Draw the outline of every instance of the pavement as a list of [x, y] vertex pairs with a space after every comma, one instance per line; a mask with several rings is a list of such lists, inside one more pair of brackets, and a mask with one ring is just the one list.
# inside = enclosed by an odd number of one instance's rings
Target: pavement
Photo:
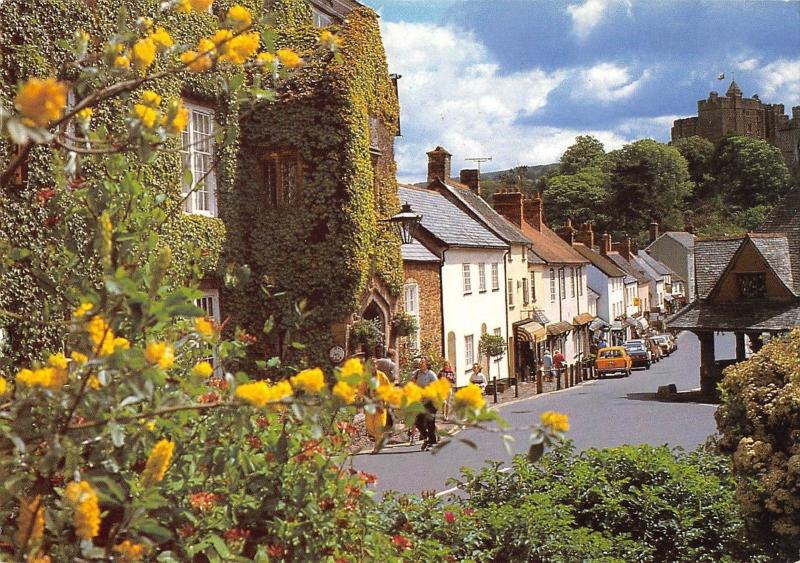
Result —
[[[692, 333], [682, 333], [678, 339], [678, 350], [649, 369], [636, 369], [630, 377], [608, 378], [589, 381], [568, 389], [502, 403], [496, 408], [513, 429], [528, 428], [537, 423], [540, 414], [550, 409], [569, 415], [571, 428], [567, 435], [578, 451], [590, 448], [601, 448], [629, 444], [667, 445], [692, 451], [716, 431], [714, 419], [715, 405], [699, 403], [672, 403], [643, 399], [644, 395], [654, 393], [660, 385], [675, 384], [679, 391], [697, 389], [699, 385], [699, 342]], [[454, 434], [452, 442], [436, 453], [422, 452], [418, 443], [411, 447], [407, 443], [391, 444], [378, 454], [358, 453], [350, 458], [353, 467], [377, 475], [378, 481], [374, 490], [379, 494], [389, 490], [411, 493], [434, 491], [441, 493], [453, 490], [447, 479], [460, 476], [460, 467], [480, 468], [489, 460], [499, 460], [507, 467], [511, 459], [505, 448], [501, 434], [477, 429], [467, 429]], [[517, 430], [508, 433], [516, 440], [511, 444], [512, 453], [527, 452], [530, 430]], [[717, 359], [731, 357], [734, 350], [734, 340], [723, 336], [717, 338]], [[471, 441], [478, 448], [473, 448], [462, 440]]]

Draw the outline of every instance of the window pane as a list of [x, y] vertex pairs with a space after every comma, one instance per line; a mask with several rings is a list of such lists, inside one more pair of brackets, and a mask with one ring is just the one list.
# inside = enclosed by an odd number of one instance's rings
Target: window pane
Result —
[[296, 158], [283, 158], [281, 161], [281, 184], [283, 192], [283, 202], [285, 206], [290, 206], [297, 202], [297, 180], [298, 170]]

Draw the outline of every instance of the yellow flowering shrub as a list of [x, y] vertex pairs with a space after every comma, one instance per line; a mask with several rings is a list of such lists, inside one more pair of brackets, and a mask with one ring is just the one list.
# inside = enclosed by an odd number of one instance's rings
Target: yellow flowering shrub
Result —
[[553, 432], [563, 433], [569, 431], [570, 426], [567, 415], [553, 411], [546, 411], [540, 415], [540, 419], [543, 426], [549, 429]]
[[485, 406], [485, 402], [481, 388], [478, 385], [470, 384], [457, 390], [454, 396], [454, 407], [456, 411], [467, 409], [471, 409], [475, 410], [480, 409]]
[[209, 362], [205, 361], [201, 361], [194, 365], [192, 369], [192, 374], [196, 377], [203, 379], [210, 377], [213, 373], [213, 366]]
[[6, 394], [8, 390], [8, 384], [5, 378], [1, 376], [0, 377], [0, 396], [2, 396]]
[[165, 439], [161, 439], [153, 448], [147, 460], [145, 468], [142, 473], [141, 478], [142, 484], [146, 487], [162, 481], [170, 463], [174, 449], [174, 443]]
[[423, 399], [426, 399], [432, 402], [439, 408], [448, 398], [451, 388], [450, 382], [444, 378], [439, 378], [422, 389], [421, 394]]
[[201, 335], [206, 338], [211, 338], [215, 335], [214, 323], [210, 319], [203, 317], [198, 317], [195, 321], [195, 330]]
[[343, 381], [339, 381], [334, 386], [332, 390], [333, 395], [346, 405], [352, 404], [355, 400], [357, 393], [357, 388]]
[[276, 54], [281, 64], [282, 65], [288, 68], [296, 68], [302, 65], [303, 62], [301, 57], [295, 52], [289, 49], [279, 49]]
[[183, 13], [188, 13], [192, 11], [192, 10], [196, 11], [203, 12], [209, 9], [213, 2], [213, 0], [179, 0], [177, 10]]
[[236, 389], [235, 396], [256, 407], [262, 407], [270, 403], [275, 403], [292, 396], [293, 391], [291, 385], [288, 381], [283, 380], [273, 385], [260, 381], [239, 385]]
[[234, 4], [227, 12], [227, 20], [231, 22], [236, 30], [242, 30], [248, 28], [252, 23], [252, 15], [246, 8], [238, 4]]
[[290, 381], [295, 390], [315, 394], [319, 393], [325, 386], [324, 374], [321, 369], [317, 368], [307, 369], [300, 372], [296, 375], [290, 378]]
[[148, 69], [153, 63], [156, 57], [157, 49], [155, 42], [150, 37], [141, 39], [135, 43], [132, 48], [133, 62], [136, 68], [143, 71]]
[[19, 546], [38, 541], [43, 535], [44, 527], [44, 508], [41, 495], [38, 495], [31, 499], [22, 499], [19, 508], [19, 514], [17, 520], [17, 528], [14, 538], [15, 543]]
[[117, 553], [126, 561], [140, 561], [148, 552], [146, 546], [127, 539], [114, 546], [113, 551]]
[[53, 78], [42, 79], [32, 78], [21, 87], [15, 99], [15, 104], [24, 121], [30, 124], [41, 127], [47, 126], [51, 122], [61, 118], [67, 102], [67, 86]]
[[157, 365], [163, 369], [169, 369], [174, 365], [175, 361], [174, 350], [171, 344], [164, 342], [152, 342], [147, 345], [145, 352], [145, 359], [151, 364]]
[[159, 50], [163, 50], [167, 49], [173, 46], [174, 43], [172, 38], [168, 32], [162, 27], [158, 27], [149, 37]]
[[67, 486], [65, 490], [65, 497], [74, 510], [73, 520], [75, 529], [75, 534], [79, 537], [86, 540], [90, 540], [98, 535], [101, 523], [99, 501], [97, 494], [91, 485], [86, 481], [72, 481]]
[[340, 376], [344, 379], [348, 379], [354, 376], [360, 378], [364, 373], [364, 366], [362, 361], [357, 358], [350, 358], [344, 362], [340, 370]]

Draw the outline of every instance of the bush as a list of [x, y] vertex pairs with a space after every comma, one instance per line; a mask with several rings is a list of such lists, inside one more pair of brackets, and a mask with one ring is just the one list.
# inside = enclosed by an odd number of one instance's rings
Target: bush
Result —
[[766, 543], [777, 537], [778, 547], [786, 557], [795, 560], [800, 552], [800, 329], [795, 329], [785, 338], [773, 340], [747, 361], [732, 366], [725, 370], [721, 386], [723, 403], [716, 415], [720, 438], [717, 445], [721, 451], [733, 455], [733, 471], [737, 479], [737, 493], [754, 541]]

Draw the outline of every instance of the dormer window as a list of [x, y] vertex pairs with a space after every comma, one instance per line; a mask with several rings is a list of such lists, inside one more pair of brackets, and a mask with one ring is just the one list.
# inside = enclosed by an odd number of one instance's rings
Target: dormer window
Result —
[[765, 297], [767, 293], [766, 286], [766, 274], [762, 272], [755, 273], [736, 273], [740, 298], [752, 299]]

